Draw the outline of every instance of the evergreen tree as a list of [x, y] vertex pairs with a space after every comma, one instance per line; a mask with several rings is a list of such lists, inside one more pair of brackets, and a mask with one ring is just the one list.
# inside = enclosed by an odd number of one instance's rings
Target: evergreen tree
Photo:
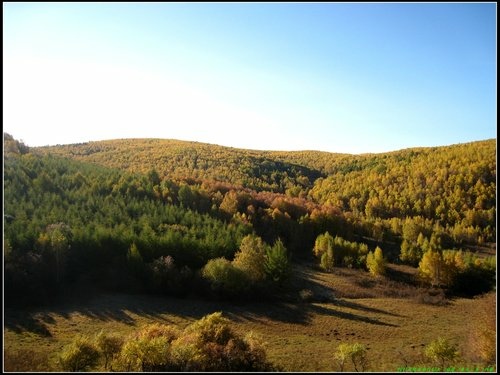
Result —
[[289, 277], [291, 269], [290, 261], [287, 254], [287, 250], [280, 239], [278, 239], [273, 246], [266, 250], [266, 256], [264, 265], [265, 273], [269, 279], [280, 284], [282, 283]]

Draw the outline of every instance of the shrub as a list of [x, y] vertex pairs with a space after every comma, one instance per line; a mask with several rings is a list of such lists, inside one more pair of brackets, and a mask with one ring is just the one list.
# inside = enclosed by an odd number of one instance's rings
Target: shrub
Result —
[[230, 322], [225, 318], [223, 317], [221, 312], [216, 312], [206, 316], [188, 326], [183, 333], [189, 334], [194, 333], [199, 337], [202, 342], [226, 343], [232, 336], [232, 332], [228, 324]]
[[265, 352], [259, 340], [253, 334], [248, 334], [243, 338], [238, 335], [230, 328], [228, 319], [223, 318], [220, 311], [206, 316], [187, 327], [179, 338], [172, 343], [171, 354], [173, 361], [176, 365], [175, 371], [263, 371], [273, 369], [267, 362]]
[[210, 282], [212, 290], [218, 293], [229, 296], [235, 296], [247, 290], [249, 285], [246, 275], [241, 269], [235, 267], [231, 262], [224, 258], [217, 258], [209, 261], [202, 270], [202, 277]]
[[170, 348], [172, 341], [178, 337], [179, 332], [175, 327], [154, 323], [144, 327], [138, 332], [130, 336], [123, 346], [118, 359], [118, 365], [122, 371], [166, 371], [170, 369], [172, 360], [170, 354]]
[[120, 354], [119, 362], [125, 371], [159, 371], [166, 370], [169, 359], [169, 344], [166, 337], [157, 337], [151, 338], [145, 337], [137, 338], [133, 337], [125, 343]]
[[359, 370], [364, 371], [365, 369], [367, 360], [366, 355], [367, 354], [365, 346], [361, 344], [357, 343], [350, 344], [346, 343], [341, 343], [338, 347], [335, 353], [334, 352], [334, 357], [337, 361], [339, 365], [340, 371], [342, 372], [346, 363], [350, 360], [358, 373]]
[[443, 338], [439, 338], [431, 343], [424, 348], [424, 355], [440, 365], [443, 369], [451, 361], [455, 359], [458, 355], [458, 352], [456, 346], [452, 344], [447, 340]]
[[79, 371], [87, 371], [96, 365], [99, 358], [99, 352], [92, 342], [85, 336], [77, 336], [70, 344], [65, 347], [59, 357], [59, 361], [61, 368], [65, 371], [70, 371], [74, 372]]
[[304, 302], [309, 302], [313, 300], [314, 296], [314, 294], [312, 290], [308, 289], [303, 289], [299, 291], [299, 301]]
[[103, 356], [105, 360], [104, 368], [108, 370], [108, 365], [113, 358], [120, 352], [123, 345], [123, 340], [121, 337], [113, 335], [109, 335], [101, 331], [96, 337], [95, 343], [97, 348]]

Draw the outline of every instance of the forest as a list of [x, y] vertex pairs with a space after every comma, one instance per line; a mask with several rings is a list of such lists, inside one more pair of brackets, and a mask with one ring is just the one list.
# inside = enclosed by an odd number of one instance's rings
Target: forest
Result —
[[[290, 295], [295, 265], [310, 265], [315, 273], [334, 273], [336, 269], [357, 270], [376, 277], [390, 277], [390, 267], [404, 266], [415, 270], [414, 284], [430, 290], [440, 290], [448, 296], [472, 297], [494, 290], [496, 281], [496, 139], [439, 147], [406, 149], [387, 153], [354, 155], [309, 151], [288, 152], [245, 150], [193, 142], [155, 139], [127, 139], [41, 147], [29, 147], [4, 132], [4, 296], [6, 306], [49, 306], [75, 291], [88, 290], [202, 298], [229, 301], [275, 301]], [[269, 368], [269, 364], [263, 360], [247, 368]], [[241, 363], [228, 370], [246, 369]]]

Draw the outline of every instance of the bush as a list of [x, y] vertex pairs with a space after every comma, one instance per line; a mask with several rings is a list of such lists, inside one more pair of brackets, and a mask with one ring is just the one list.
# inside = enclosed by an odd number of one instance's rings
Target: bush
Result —
[[118, 359], [117, 364], [121, 371], [167, 371], [171, 369], [172, 365], [172, 360], [170, 354], [170, 349], [171, 343], [179, 336], [179, 331], [174, 327], [156, 323], [145, 326], [138, 332], [130, 336], [123, 346]]
[[97, 348], [103, 356], [105, 360], [104, 368], [108, 370], [108, 364], [114, 359], [116, 355], [120, 352], [123, 345], [123, 340], [121, 337], [113, 335], [109, 335], [101, 331], [96, 337], [95, 343]]
[[156, 337], [152, 338], [144, 337], [139, 338], [132, 338], [125, 343], [120, 354], [119, 362], [125, 371], [165, 371], [169, 362], [169, 345], [167, 337]]
[[216, 312], [193, 323], [184, 330], [183, 335], [172, 343], [172, 357], [176, 365], [175, 371], [265, 371], [273, 369], [267, 362], [265, 352], [259, 340], [253, 334], [248, 334], [243, 338], [239, 336], [230, 328], [228, 320], [224, 318], [220, 312]]
[[364, 371], [366, 366], [367, 361], [366, 354], [367, 354], [365, 346], [361, 344], [357, 343], [350, 344], [346, 343], [341, 343], [338, 347], [335, 353], [334, 352], [334, 357], [337, 361], [341, 372], [343, 371], [345, 366], [346, 362], [351, 361], [357, 373], [359, 371], [358, 366], [361, 371]]
[[458, 352], [456, 346], [452, 344], [447, 340], [443, 338], [439, 338], [431, 343], [424, 349], [424, 355], [430, 359], [437, 363], [444, 369], [448, 363], [452, 361], [458, 356]]
[[85, 337], [78, 336], [71, 344], [66, 347], [60, 357], [60, 363], [63, 370], [68, 371], [87, 371], [97, 364], [99, 357], [99, 349], [106, 357], [106, 362], [112, 362], [108, 369], [127, 372], [134, 371], [218, 371], [271, 371], [275, 369], [267, 362], [266, 353], [260, 339], [250, 332], [242, 337], [232, 330], [227, 319], [220, 312], [216, 312], [192, 323], [182, 331], [173, 326], [155, 323], [145, 326], [139, 331], [129, 336], [124, 343], [119, 337], [107, 335], [101, 331], [96, 337], [96, 347]]
[[212, 290], [223, 295], [230, 296], [235, 296], [247, 290], [249, 286], [248, 280], [244, 272], [240, 269], [235, 267], [231, 262], [224, 258], [217, 258], [209, 261], [202, 270], [202, 277], [210, 282]]
[[61, 368], [65, 371], [70, 371], [74, 372], [79, 371], [87, 371], [96, 365], [99, 358], [99, 352], [92, 342], [85, 336], [77, 336], [70, 344], [65, 347], [59, 357], [59, 361]]

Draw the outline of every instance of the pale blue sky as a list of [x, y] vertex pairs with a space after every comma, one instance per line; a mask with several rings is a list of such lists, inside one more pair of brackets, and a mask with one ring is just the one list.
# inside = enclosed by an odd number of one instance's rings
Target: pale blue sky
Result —
[[354, 153], [391, 151], [408, 147], [446, 145], [496, 137], [497, 62], [496, 57], [496, 3], [403, 3], [397, 4], [385, 3], [210, 3], [3, 3], [4, 130], [31, 146], [72, 143], [106, 139], [138, 137], [169, 138], [198, 141], [251, 149], [300, 150], [308, 149]]

